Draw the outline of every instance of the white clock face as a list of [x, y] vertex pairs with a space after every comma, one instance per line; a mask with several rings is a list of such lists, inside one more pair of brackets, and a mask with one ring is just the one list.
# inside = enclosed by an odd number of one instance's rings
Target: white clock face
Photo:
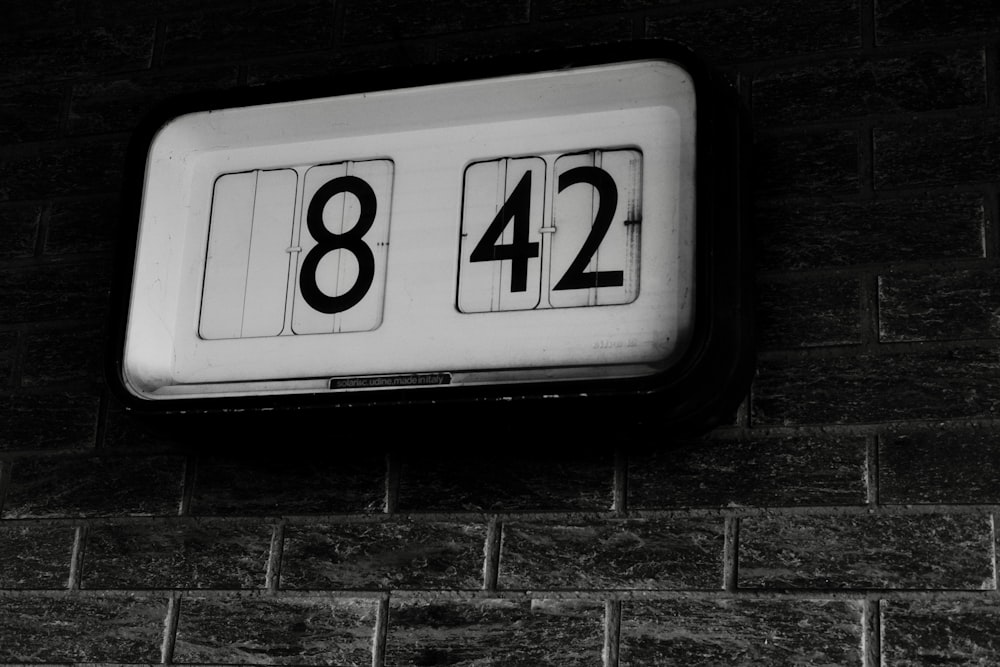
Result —
[[640, 60], [573, 69], [199, 112], [177, 116], [159, 130], [148, 149], [122, 364], [123, 384], [140, 399], [364, 391], [443, 385], [479, 386], [647, 376], [665, 371], [686, 351], [695, 319], [695, 91], [689, 74], [677, 64], [660, 60]]

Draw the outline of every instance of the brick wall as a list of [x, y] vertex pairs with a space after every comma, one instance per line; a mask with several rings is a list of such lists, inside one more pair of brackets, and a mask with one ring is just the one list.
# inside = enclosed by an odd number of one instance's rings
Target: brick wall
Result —
[[[13, 0], [3, 2], [0, 74], [0, 663], [130, 663], [406, 665], [984, 665], [1000, 663], [1000, 598], [997, 591], [994, 517], [1000, 507], [1000, 233], [1000, 6], [984, 0], [466, 0], [250, 0], [207, 3], [188, 0]], [[584, 455], [526, 453], [476, 445], [457, 455], [385, 452], [332, 438], [322, 453], [285, 457], [262, 442], [249, 455], [209, 449], [197, 434], [179, 441], [141, 429], [124, 416], [102, 383], [101, 364], [123, 151], [137, 118], [159, 100], [184, 91], [244, 86], [400, 64], [438, 62], [542, 47], [668, 36], [685, 42], [737, 82], [754, 121], [759, 369], [750, 395], [729, 424], [697, 439], [677, 441], [656, 428], [583, 444]]]

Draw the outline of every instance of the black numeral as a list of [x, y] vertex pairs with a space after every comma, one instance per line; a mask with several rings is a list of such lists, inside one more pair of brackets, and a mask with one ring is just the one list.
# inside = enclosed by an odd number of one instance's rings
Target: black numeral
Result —
[[[527, 290], [528, 260], [539, 256], [539, 243], [529, 241], [529, 227], [532, 172], [528, 171], [524, 175], [505, 202], [470, 255], [470, 262], [480, 262], [502, 260], [512, 260], [512, 268], [510, 286], [510, 292], [523, 292]], [[498, 243], [510, 220], [513, 220], [513, 242], [508, 244]]]
[[[327, 314], [343, 312], [358, 304], [369, 290], [374, 280], [375, 264], [371, 248], [364, 242], [363, 237], [370, 229], [376, 216], [377, 200], [374, 191], [366, 181], [354, 176], [344, 176], [330, 180], [318, 189], [309, 204], [307, 212], [307, 228], [317, 243], [306, 255], [302, 263], [299, 282], [301, 294], [307, 304], [317, 311]], [[325, 294], [316, 283], [318, 264], [325, 255], [340, 248], [352, 253], [358, 261], [359, 271], [356, 281], [346, 293], [333, 296]], [[330, 232], [323, 223], [323, 210], [327, 202], [339, 193], [350, 193], [358, 199], [361, 211], [357, 224], [350, 230], [341, 234]]]
[[554, 286], [552, 290], [567, 290], [600, 287], [616, 287], [624, 285], [624, 271], [598, 271], [586, 272], [585, 269], [598, 249], [609, 228], [617, 206], [618, 195], [617, 186], [612, 176], [606, 171], [598, 167], [590, 166], [581, 166], [568, 170], [560, 175], [558, 185], [559, 192], [575, 184], [582, 183], [589, 184], [596, 188], [599, 195], [599, 207], [589, 234], [580, 250], [562, 277]]

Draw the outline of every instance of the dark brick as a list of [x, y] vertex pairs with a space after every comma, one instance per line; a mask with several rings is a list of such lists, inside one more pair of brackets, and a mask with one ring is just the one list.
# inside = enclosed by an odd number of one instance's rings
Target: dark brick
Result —
[[633, 589], [722, 588], [723, 526], [721, 521], [693, 519], [635, 519], [571, 524], [532, 523], [511, 521], [504, 524], [499, 574], [499, 588], [510, 590], [533, 589]]
[[159, 71], [139, 74], [126, 78], [78, 83], [73, 86], [69, 114], [69, 131], [74, 134], [90, 134], [134, 129], [139, 119], [151, 110], [154, 105], [176, 95], [197, 91], [222, 89], [234, 86], [237, 81], [237, 70], [232, 66], [215, 68], [177, 71]]
[[942, 419], [968, 417], [993, 417], [1000, 411], [1000, 387], [998, 383], [1000, 360], [996, 349], [961, 348], [952, 350], [929, 350], [918, 353], [869, 355], [850, 357], [760, 360], [753, 392], [752, 417], [755, 424], [810, 424], [859, 423], [914, 419]]
[[1000, 8], [994, 3], [977, 0], [954, 0], [944, 4], [931, 0], [875, 0], [876, 14], [876, 41], [880, 44], [928, 40], [951, 36], [964, 36], [986, 33], [997, 33], [1000, 25]]
[[120, 186], [125, 145], [123, 140], [116, 138], [103, 138], [70, 143], [48, 144], [11, 154], [0, 160], [0, 200], [37, 199], [66, 195], [76, 195], [117, 190]]
[[58, 134], [65, 93], [61, 84], [43, 84], [19, 86], [5, 89], [0, 97], [0, 142], [11, 143], [49, 138]]
[[663, 600], [659, 601], [625, 601], [622, 610], [620, 667], [645, 667], [649, 665], [684, 665], [688, 667], [714, 667], [718, 665], [760, 665], [779, 666], [862, 665], [861, 640], [861, 603], [851, 601], [768, 600]]
[[273, 58], [258, 62], [248, 64], [247, 81], [251, 86], [276, 82], [339, 76], [350, 73], [388, 67], [430, 63], [437, 58], [431, 49], [421, 44], [390, 44], [372, 47], [362, 45], [352, 48], [290, 56], [279, 59]]
[[68, 581], [75, 531], [72, 527], [8, 523], [0, 525], [0, 589], [65, 589]]
[[980, 193], [959, 193], [923, 195], [873, 201], [849, 202], [778, 200], [756, 202], [757, 263], [761, 268], [788, 270], [956, 258], [981, 258], [985, 256], [984, 239], [984, 201]]
[[13, 462], [9, 491], [3, 514], [4, 518], [36, 518], [176, 515], [180, 504], [183, 462], [179, 457], [49, 457], [19, 459]]
[[97, 382], [102, 376], [102, 358], [104, 342], [104, 331], [78, 327], [71, 331], [55, 331], [31, 332], [25, 335], [25, 346], [22, 373], [22, 386], [33, 387], [77, 381]]
[[629, 456], [628, 505], [629, 509], [665, 509], [693, 507], [839, 505], [861, 505], [867, 500], [864, 477], [866, 444], [864, 438], [845, 436], [841, 438], [813, 436], [775, 439], [729, 440], [709, 440], [675, 444], [652, 455]]
[[891, 432], [879, 437], [879, 500], [884, 503], [917, 504], [951, 503], [955, 504], [1000, 503], [1000, 484], [997, 479], [1000, 468], [1000, 450], [996, 446], [995, 434], [989, 429], [965, 428], [956, 430], [911, 431]]
[[306, 51], [330, 46], [333, 32], [333, 0], [305, 0], [291, 4], [280, 2], [263, 2], [247, 8], [238, 8], [208, 13], [177, 16], [166, 21], [163, 61], [166, 65], [228, 63], [236, 59], [267, 56]]
[[951, 109], [984, 105], [986, 101], [985, 65], [983, 51], [967, 50], [947, 53], [925, 52], [910, 56], [872, 60], [856, 58], [825, 61], [819, 64], [766, 74], [753, 81], [754, 118], [763, 125], [773, 125], [836, 120], [876, 113], [919, 112], [940, 109]]
[[839, 276], [806, 282], [786, 283], [765, 282], [758, 285], [756, 306], [759, 349], [774, 349], [857, 344], [861, 343], [861, 282], [858, 278]]
[[77, 0], [39, 0], [29, 3], [9, 3], [4, 5], [5, 37], [8, 32], [13, 33], [20, 30], [49, 27], [55, 25], [74, 23], [77, 19]]
[[609, 510], [612, 504], [613, 458], [611, 454], [572, 457], [531, 453], [515, 456], [475, 452], [463, 455], [409, 457], [402, 468], [398, 504], [399, 511], [509, 511], [528, 510], [545, 511], [588, 510]]
[[281, 587], [291, 589], [373, 590], [442, 589], [474, 590], [483, 588], [484, 552], [487, 528], [484, 524], [393, 522], [351, 523], [288, 526], [281, 575]]
[[276, 460], [272, 458], [204, 458], [199, 463], [197, 481], [191, 504], [191, 513], [211, 515], [276, 515], [354, 512], [379, 512], [384, 510], [386, 464], [383, 456], [372, 456], [359, 460]]
[[739, 587], [835, 589], [839, 588], [940, 589], [994, 589], [992, 531], [990, 517], [978, 515], [867, 515], [863, 516], [794, 516], [752, 517], [741, 520], [739, 535]]
[[442, 60], [472, 59], [487, 54], [492, 57], [499, 55], [537, 50], [582, 46], [632, 40], [633, 22], [630, 17], [597, 19], [586, 21], [569, 21], [540, 24], [506, 33], [492, 33], [472, 36], [460, 34], [442, 39], [438, 52]]
[[0, 661], [7, 663], [54, 663], [58, 662], [119, 663], [155, 663], [160, 661], [167, 602], [164, 598], [145, 598], [128, 595], [77, 596], [65, 595], [0, 597]]
[[991, 665], [1000, 663], [1000, 605], [994, 600], [981, 599], [967, 600], [890, 600], [882, 602], [881, 627], [883, 664], [895, 667], [920, 667], [924, 665]]
[[346, 42], [370, 42], [391, 40], [460, 31], [528, 23], [529, 0], [513, 0], [498, 3], [491, 0], [467, 0], [463, 2], [461, 11], [455, 11], [455, 6], [446, 2], [428, 2], [424, 0], [349, 0], [345, 3], [343, 35]]
[[993, 270], [966, 271], [943, 274], [890, 274], [879, 278], [879, 324], [880, 340], [887, 342], [997, 338], [1000, 334], [1000, 272]]
[[646, 36], [677, 40], [702, 53], [703, 57], [716, 63], [729, 63], [758, 60], [849, 47], [860, 46], [859, 12], [856, 0], [756, 0], [737, 5], [673, 13], [648, 19]]
[[332, 665], [370, 665], [375, 621], [378, 607], [378, 600], [342, 598], [335, 599], [319, 598], [248, 599], [242, 598], [204, 599], [186, 596], [181, 602], [173, 661], [180, 663]]
[[1000, 178], [1000, 127], [995, 118], [936, 120], [889, 128], [874, 128], [875, 185], [878, 190], [907, 186], [983, 182], [991, 182]]
[[[138, 17], [143, 17], [203, 11], [207, 5], [201, 0], [159, 0], [155, 3], [151, 3], [144, 0], [85, 0], [84, 5], [88, 15], [92, 20], [103, 21], [127, 19], [132, 20]], [[217, 0], [211, 4], [211, 9], [218, 10], [227, 7], [238, 9], [251, 5], [252, 0]]]
[[177, 520], [144, 524], [104, 524], [92, 527], [87, 540], [82, 580], [84, 588], [99, 589], [131, 588], [136, 589], [193, 588], [219, 589], [260, 588], [264, 586], [272, 529], [268, 525], [231, 523], [219, 520], [195, 522]]
[[24, 31], [6, 34], [0, 42], [0, 61], [5, 65], [0, 71], [0, 85], [68, 79], [149, 68], [153, 49], [155, 25], [151, 20], [124, 23], [109, 24], [93, 27], [76, 27], [69, 29], [41, 31]]
[[44, 251], [48, 255], [70, 255], [111, 251], [114, 247], [117, 236], [120, 213], [120, 201], [115, 197], [102, 197], [77, 200], [61, 200], [53, 203], [48, 223]]
[[94, 447], [99, 397], [85, 394], [61, 394], [7, 396], [3, 400], [3, 406], [0, 410], [0, 450], [34, 450], [76, 447]]
[[581, 667], [601, 664], [604, 630], [604, 604], [600, 602], [538, 599], [529, 601], [497, 599], [391, 601], [385, 660], [386, 666], [433, 665], [481, 665], [485, 667], [498, 667], [502, 665], [530, 665], [558, 667]]
[[106, 316], [111, 272], [107, 262], [84, 264], [39, 264], [19, 269], [0, 270], [0, 321], [11, 323], [15, 322], [76, 319], [92, 319]]
[[837, 193], [857, 192], [860, 186], [858, 170], [858, 134], [852, 130], [832, 130], [805, 134], [759, 137], [755, 149], [755, 171], [758, 191], [774, 194]]
[[[563, 18], [572, 18], [592, 14], [607, 14], [648, 9], [656, 9], [671, 5], [681, 5], [688, 7], [699, 4], [698, 0], [536, 0], [539, 17], [544, 20]], [[701, 0], [701, 4], [709, 4], [710, 0]]]
[[16, 204], [12, 205], [0, 205], [0, 260], [30, 257], [34, 255], [36, 239], [40, 220], [42, 216], [42, 206], [33, 204]]

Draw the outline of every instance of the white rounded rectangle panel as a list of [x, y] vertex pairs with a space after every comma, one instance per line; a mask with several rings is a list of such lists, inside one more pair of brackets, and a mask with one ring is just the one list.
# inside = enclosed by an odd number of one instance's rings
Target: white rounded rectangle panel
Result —
[[685, 58], [659, 56], [649, 46], [635, 55], [594, 56], [571, 68], [551, 60], [478, 79], [470, 67], [446, 74], [355, 83], [338, 90], [251, 91], [168, 108], [134, 142], [130, 159], [141, 165], [132, 191], [136, 227], [126, 253], [113, 377], [133, 404], [157, 405], [263, 396], [328, 395], [334, 403], [416, 391], [438, 397], [490, 387], [510, 395], [607, 382], [665, 377], [699, 344], [703, 243], [716, 241], [699, 231], [701, 142], [705, 98]]

